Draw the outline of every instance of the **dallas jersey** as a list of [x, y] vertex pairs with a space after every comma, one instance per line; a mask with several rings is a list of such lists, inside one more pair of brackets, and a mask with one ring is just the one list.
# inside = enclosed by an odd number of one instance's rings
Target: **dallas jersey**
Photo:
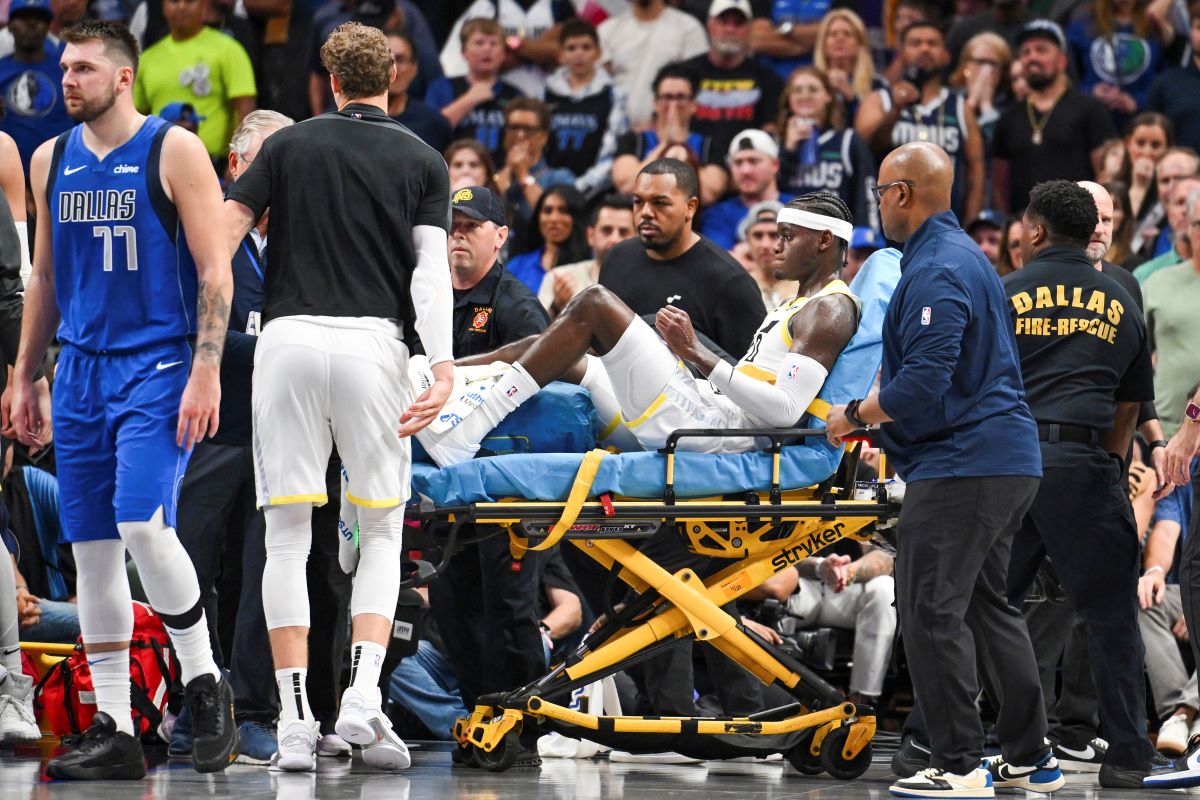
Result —
[[100, 160], [82, 144], [83, 125], [62, 134], [55, 143], [47, 188], [47, 202], [52, 221], [56, 297], [61, 316], [58, 338], [88, 353], [137, 351], [170, 342], [184, 341], [196, 331], [197, 274], [175, 207], [163, 188], [159, 166], [162, 143], [171, 125], [161, 118], [150, 116], [133, 138]]
[[[941, 147], [952, 158], [954, 169], [954, 180], [952, 196], [952, 205], [956, 214], [962, 219], [966, 197], [965, 184], [967, 173], [967, 152], [968, 132], [966, 120], [965, 95], [961, 92], [943, 87], [936, 98], [925, 104], [913, 103], [903, 109], [892, 129], [891, 143], [893, 148], [915, 141], [929, 141]], [[882, 103], [882, 109], [885, 114], [892, 109], [891, 94], [885, 90], [880, 92]]]

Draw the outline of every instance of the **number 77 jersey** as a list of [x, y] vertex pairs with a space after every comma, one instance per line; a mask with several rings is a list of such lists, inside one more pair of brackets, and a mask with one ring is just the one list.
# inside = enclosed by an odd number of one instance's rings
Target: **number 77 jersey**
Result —
[[61, 315], [59, 339], [91, 353], [140, 350], [195, 335], [197, 273], [175, 207], [164, 190], [159, 167], [162, 145], [171, 124], [150, 116], [132, 138], [100, 160], [84, 145], [82, 124], [61, 135], [55, 142], [47, 186], [47, 206], [51, 216], [56, 299]]

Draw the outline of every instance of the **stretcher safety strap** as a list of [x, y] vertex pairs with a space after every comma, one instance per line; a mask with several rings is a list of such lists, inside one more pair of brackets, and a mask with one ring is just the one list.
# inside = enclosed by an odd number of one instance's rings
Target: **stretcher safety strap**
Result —
[[557, 544], [571, 527], [575, 524], [583, 505], [589, 497], [601, 463], [608, 452], [602, 449], [593, 449], [584, 456], [565, 504], [561, 518], [554, 525], [546, 538], [537, 545], [529, 546], [526, 538], [510, 532], [510, 551], [514, 559], [521, 559], [526, 552], [547, 550]]

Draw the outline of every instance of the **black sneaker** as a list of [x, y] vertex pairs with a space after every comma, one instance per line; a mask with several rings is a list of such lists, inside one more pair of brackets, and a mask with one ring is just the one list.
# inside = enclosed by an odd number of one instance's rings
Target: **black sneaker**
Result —
[[46, 775], [51, 778], [67, 780], [138, 780], [146, 776], [145, 758], [140, 740], [128, 734], [117, 730], [115, 721], [105, 712], [97, 712], [87, 730], [74, 741], [72, 750], [49, 761], [46, 767]]
[[233, 697], [228, 681], [222, 678], [219, 682], [210, 674], [205, 674], [191, 680], [185, 688], [185, 703], [190, 714], [193, 728], [192, 763], [197, 772], [215, 772], [223, 770], [236, 759], [239, 753], [238, 727], [233, 715]]
[[919, 772], [929, 767], [931, 756], [931, 751], [929, 747], [917, 741], [911, 734], [903, 735], [900, 747], [893, 756], [891, 762], [891, 768], [894, 773], [902, 778], [909, 778], [914, 776]]
[[1062, 743], [1053, 744], [1053, 753], [1059, 764], [1061, 771], [1065, 773], [1095, 773], [1099, 771], [1107, 752], [1108, 744], [1104, 739], [1097, 737], [1086, 743], [1081, 747], [1069, 747]]
[[1175, 765], [1172, 761], [1155, 752], [1148, 766], [1143, 768], [1118, 767], [1105, 763], [1100, 768], [1098, 777], [1100, 786], [1106, 788], [1116, 788], [1139, 789], [1144, 787], [1144, 779], [1153, 774], [1159, 774], [1168, 770]]

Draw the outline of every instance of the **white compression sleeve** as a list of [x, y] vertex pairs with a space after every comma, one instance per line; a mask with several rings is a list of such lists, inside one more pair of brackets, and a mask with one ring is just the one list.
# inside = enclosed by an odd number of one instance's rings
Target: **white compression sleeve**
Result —
[[820, 390], [828, 373], [822, 365], [809, 357], [796, 353], [787, 353], [772, 385], [738, 371], [729, 362], [721, 361], [708, 377], [710, 382], [749, 415], [771, 427], [788, 427], [796, 425]]
[[19, 270], [23, 288], [28, 286], [29, 281], [32, 274], [32, 268], [28, 236], [28, 224], [24, 221], [18, 221], [15, 224], [20, 244], [20, 254], [21, 260]]
[[306, 572], [306, 565], [311, 547], [312, 533], [311, 529], [312, 507], [308, 502], [268, 506], [264, 508], [266, 561], [262, 577], [262, 598], [264, 614], [268, 630], [289, 626], [309, 627], [310, 611]]
[[412, 230], [417, 256], [417, 263], [412, 275], [410, 291], [416, 317], [415, 326], [431, 365], [453, 359], [452, 328], [453, 299], [448, 260], [448, 241], [446, 231], [435, 226], [419, 225]]

